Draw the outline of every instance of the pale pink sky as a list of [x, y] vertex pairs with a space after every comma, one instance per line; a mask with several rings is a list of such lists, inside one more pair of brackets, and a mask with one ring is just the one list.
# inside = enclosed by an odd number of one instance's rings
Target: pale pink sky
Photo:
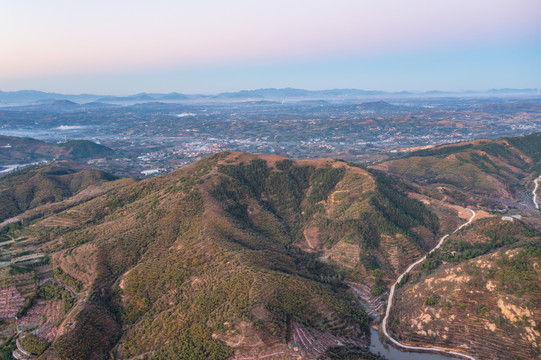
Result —
[[0, 90], [3, 81], [56, 76], [71, 76], [168, 69], [185, 69], [249, 64], [298, 62], [308, 59], [330, 60], [334, 58], [355, 57], [364, 58], [431, 51], [447, 51], [456, 48], [491, 45], [541, 39], [541, 0], [261, 0], [212, 0], [182, 1], [98, 0], [90, 1], [46, 0], [0, 0]]

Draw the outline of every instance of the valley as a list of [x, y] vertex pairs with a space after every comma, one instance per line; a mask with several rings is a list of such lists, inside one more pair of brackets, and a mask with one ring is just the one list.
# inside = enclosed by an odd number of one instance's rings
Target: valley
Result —
[[26, 159], [36, 158], [49, 160], [67, 153], [55, 146], [73, 139], [82, 139], [98, 143], [114, 151], [105, 152], [94, 149], [85, 160], [101, 169], [122, 177], [144, 178], [151, 174], [162, 174], [194, 162], [213, 153], [224, 151], [236, 151], [279, 155], [294, 158], [337, 158], [360, 163], [378, 161], [399, 156], [417, 149], [475, 139], [517, 136], [541, 131], [541, 102], [535, 93], [499, 95], [489, 94], [470, 95], [450, 94], [375, 94], [344, 91], [341, 95], [300, 93], [284, 89], [210, 97], [183, 97], [172, 99], [155, 96], [143, 96], [124, 99], [111, 97], [88, 103], [78, 103], [62, 99], [54, 100], [48, 97], [30, 101], [24, 105], [0, 107], [0, 134], [10, 136], [12, 140], [0, 138], [0, 165], [19, 164], [23, 156], [13, 142], [13, 137], [37, 138], [42, 144], [23, 142], [27, 149], [36, 149], [33, 156], [26, 154]]

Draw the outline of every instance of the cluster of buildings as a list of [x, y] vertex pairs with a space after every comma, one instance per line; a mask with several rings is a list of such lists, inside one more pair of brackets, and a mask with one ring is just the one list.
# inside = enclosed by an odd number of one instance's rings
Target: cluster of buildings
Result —
[[18, 291], [14, 285], [10, 287], [5, 289], [0, 289], [0, 318], [15, 318], [15, 316], [18, 311], [22, 306], [25, 300], [23, 296]]
[[228, 149], [227, 144], [221, 140], [209, 138], [207, 141], [203, 140], [184, 144], [176, 147], [170, 150], [163, 150], [151, 152], [145, 154], [137, 157], [138, 161], [141, 163], [145, 163], [168, 159], [173, 156], [177, 156], [191, 158], [203, 156], [223, 151]]
[[214, 138], [209, 138], [208, 141], [198, 141], [182, 145], [182, 146], [173, 149], [172, 154], [181, 156], [186, 157], [197, 157], [211, 154], [223, 151], [227, 149], [227, 146], [225, 142]]

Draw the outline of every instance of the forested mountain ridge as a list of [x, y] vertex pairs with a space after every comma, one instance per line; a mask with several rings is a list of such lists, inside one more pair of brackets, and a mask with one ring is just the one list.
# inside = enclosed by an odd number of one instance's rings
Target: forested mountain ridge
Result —
[[476, 208], [477, 214], [471, 225], [449, 236], [441, 248], [435, 251], [398, 284], [388, 324], [391, 335], [405, 345], [443, 348], [468, 354], [480, 359], [532, 359], [541, 356], [540, 328], [541, 302], [540, 282], [541, 214], [535, 207], [533, 194], [534, 180], [541, 174], [541, 133], [521, 137], [474, 141], [437, 147], [412, 153], [402, 159], [394, 160], [374, 166], [413, 181], [423, 187], [428, 202], [458, 204]]
[[460, 204], [475, 204], [493, 209], [504, 209], [510, 206], [521, 208], [531, 208], [532, 204], [528, 194], [533, 179], [541, 173], [541, 133], [535, 133], [526, 136], [489, 140], [483, 139], [436, 147], [413, 152], [402, 158], [392, 160], [379, 164], [373, 167], [402, 177], [439, 192], [448, 199], [453, 200]]
[[[294, 353], [293, 344], [300, 344], [304, 358], [330, 358], [337, 355], [370, 359], [378, 356], [368, 353], [370, 318], [378, 318], [390, 284], [410, 265], [471, 215], [465, 206], [476, 208], [475, 222], [452, 236], [400, 285], [389, 325], [395, 338], [420, 346], [434, 345], [466, 351], [481, 357], [494, 347], [504, 356], [536, 354], [535, 341], [519, 342], [507, 352], [496, 343], [506, 344], [509, 338], [538, 331], [539, 295], [531, 284], [538, 284], [538, 248], [540, 243], [538, 213], [526, 208], [518, 213], [512, 207], [519, 203], [511, 197], [505, 210], [515, 216], [510, 222], [478, 200], [488, 195], [461, 188], [462, 198], [449, 191], [459, 191], [457, 185], [397, 177], [376, 169], [331, 159], [293, 160], [273, 155], [257, 155], [235, 152], [222, 152], [170, 173], [138, 182], [107, 179], [96, 175], [62, 183], [68, 188], [102, 182], [102, 193], [85, 200], [68, 204], [63, 211], [43, 215], [19, 226], [1, 230], [1, 261], [16, 261], [0, 269], [1, 289], [15, 289], [25, 298], [25, 312], [42, 305], [48, 309], [36, 327], [39, 333], [52, 334], [41, 359], [93, 359], [105, 357], [128, 359], [210, 358], [219, 359], [272, 355], [287, 357]], [[484, 170], [483, 176], [498, 176], [530, 191], [537, 163], [534, 138], [531, 152], [518, 140], [507, 140], [506, 164], [523, 161], [527, 166], [506, 166], [507, 176]], [[445, 310], [458, 322], [477, 329], [469, 339], [451, 335], [441, 317]], [[74, 178], [79, 172], [55, 170], [55, 165], [43, 170], [32, 169], [6, 177], [27, 176]], [[511, 288], [507, 277], [515, 277], [513, 255], [522, 261], [528, 281]], [[460, 274], [467, 270], [467, 282], [454, 284], [442, 293], [437, 285], [453, 272]], [[493, 302], [477, 307], [465, 300], [471, 290], [480, 298], [499, 302], [504, 320], [500, 320]], [[511, 319], [513, 306], [526, 306], [530, 315], [519, 324]], [[494, 341], [481, 341], [486, 332], [476, 322], [486, 322], [486, 330], [496, 326]], [[431, 153], [393, 161], [418, 158], [439, 160], [447, 154]], [[411, 315], [431, 316], [430, 321], [412, 325]], [[16, 328], [17, 320], [10, 320], [0, 326], [7, 333]], [[478, 285], [493, 278], [495, 290]], [[472, 146], [490, 147], [489, 142], [480, 141]], [[473, 266], [488, 268], [474, 274]], [[21, 322], [26, 324], [28, 315], [21, 313]], [[460, 156], [467, 156], [469, 149], [463, 148]], [[482, 260], [490, 256], [490, 267]], [[520, 293], [528, 302], [521, 305]], [[17, 180], [5, 188], [17, 186]]]
[[[423, 204], [399, 193], [409, 185], [393, 181], [384, 174], [372, 172], [335, 160], [295, 161], [279, 157], [226, 152], [215, 155], [175, 172], [110, 191], [101, 196], [68, 210], [71, 223], [48, 234], [40, 224], [16, 230], [17, 236], [34, 237], [53, 258], [53, 267], [80, 283], [81, 297], [63, 321], [64, 332], [44, 355], [66, 359], [87, 359], [113, 351], [116, 357], [126, 358], [151, 353], [153, 358], [170, 358], [171, 354], [193, 357], [227, 358], [234, 354], [256, 354], [268, 351], [284, 351], [300, 332], [327, 338], [320, 346], [309, 350], [316, 354], [339, 344], [366, 352], [369, 318], [343, 281], [372, 284], [379, 293], [385, 291], [383, 278], [394, 277], [396, 266], [405, 267], [407, 259], [389, 261], [387, 253], [392, 239], [401, 239], [413, 254], [422, 254], [435, 240], [440, 226], [437, 218]], [[65, 329], [67, 321], [76, 324], [72, 329]], [[343, 254], [343, 246], [357, 249]]]
[[76, 170], [64, 164], [55, 163], [50, 165], [42, 166], [37, 166], [24, 169], [0, 178], [0, 222], [10, 217], [15, 216], [35, 207], [49, 203], [54, 203], [68, 198], [93, 185], [99, 185], [105, 182], [115, 180], [116, 177], [101, 171], [88, 169], [80, 170]]

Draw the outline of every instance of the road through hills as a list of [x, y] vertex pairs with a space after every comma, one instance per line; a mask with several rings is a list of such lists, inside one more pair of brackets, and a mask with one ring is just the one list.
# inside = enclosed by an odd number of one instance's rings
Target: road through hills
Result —
[[536, 208], [537, 209], [539, 209], [539, 205], [537, 201], [537, 191], [539, 184], [540, 179], [541, 181], [541, 176], [537, 178], [534, 181], [535, 186], [533, 192], [532, 190], [533, 197], [533, 201]]
[[[432, 351], [450, 355], [459, 356], [471, 360], [475, 360], [475, 358], [469, 355], [452, 351], [442, 349], [438, 348], [422, 347], [403, 345], [395, 339], [390, 336], [387, 330], [387, 323], [392, 306], [396, 284], [400, 282], [404, 276], [410, 272], [414, 267], [422, 262], [426, 259], [427, 255], [439, 248], [450, 234], [445, 234], [440, 240], [436, 246], [427, 254], [420, 259], [409, 266], [397, 279], [391, 288], [387, 306], [385, 316], [382, 323], [383, 334], [396, 346], [407, 350], [422, 351]], [[468, 209], [473, 214], [468, 221], [457, 228], [453, 233], [455, 233], [472, 222], [476, 215], [475, 211]]]

